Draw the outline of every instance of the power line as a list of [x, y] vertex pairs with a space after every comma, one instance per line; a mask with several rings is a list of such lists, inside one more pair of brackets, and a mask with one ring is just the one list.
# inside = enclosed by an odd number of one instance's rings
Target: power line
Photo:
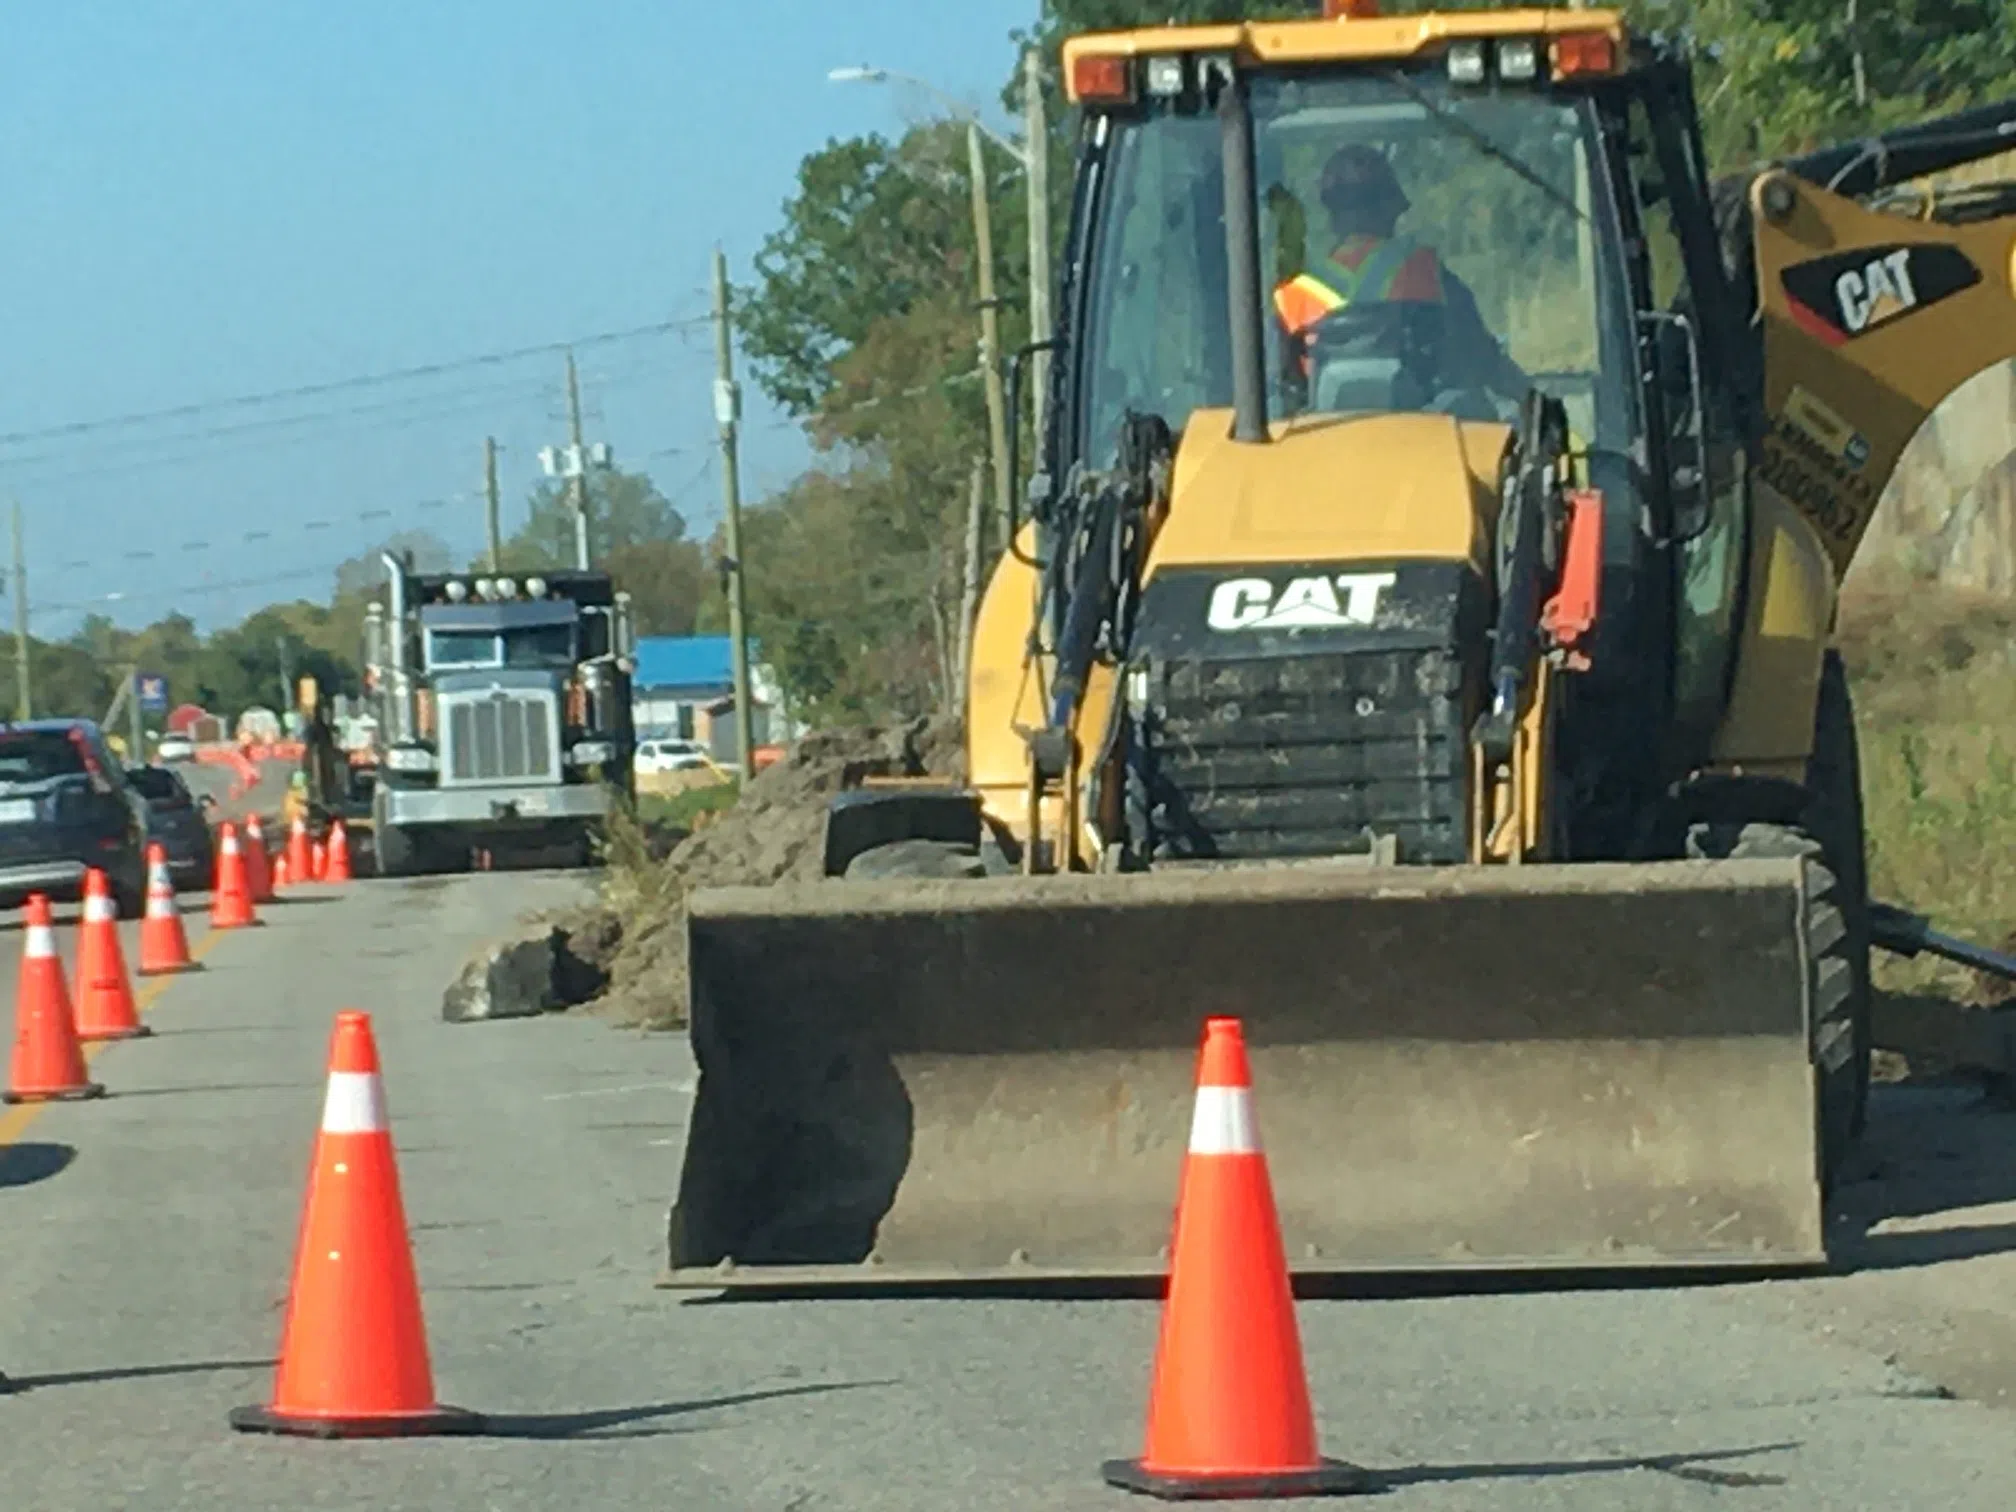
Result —
[[241, 409], [364, 389], [559, 353], [569, 349], [599, 346], [706, 325], [711, 317], [701, 316], [661, 322], [564, 341], [547, 343], [324, 382], [95, 419], [30, 430], [0, 434], [0, 446], [84, 435], [165, 421], [187, 419], [220, 411]]

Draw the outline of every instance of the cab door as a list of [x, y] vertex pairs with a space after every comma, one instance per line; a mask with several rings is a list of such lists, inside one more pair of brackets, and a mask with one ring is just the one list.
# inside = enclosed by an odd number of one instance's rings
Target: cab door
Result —
[[1733, 307], [1713, 221], [1687, 75], [1679, 65], [1662, 64], [1642, 74], [1623, 106], [1626, 193], [1620, 196], [1640, 267], [1635, 289], [1654, 489], [1665, 491], [1655, 515], [1663, 521], [1672, 578], [1672, 686], [1668, 769], [1687, 769], [1702, 762], [1728, 699], [1742, 619], [1750, 508], [1748, 403], [1726, 321]]

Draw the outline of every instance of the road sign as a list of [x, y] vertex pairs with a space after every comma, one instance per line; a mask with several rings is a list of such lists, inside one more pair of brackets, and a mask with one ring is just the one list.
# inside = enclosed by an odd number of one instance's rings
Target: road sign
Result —
[[169, 695], [167, 679], [162, 674], [136, 674], [136, 694], [142, 711], [149, 714], [165, 714], [169, 707]]

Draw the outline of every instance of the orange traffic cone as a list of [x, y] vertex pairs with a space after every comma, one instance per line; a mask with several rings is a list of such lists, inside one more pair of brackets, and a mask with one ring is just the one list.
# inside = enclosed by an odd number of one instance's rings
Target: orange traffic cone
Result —
[[249, 896], [255, 905], [272, 902], [274, 898], [274, 883], [270, 856], [258, 815], [254, 813], [247, 818], [243, 840]]
[[126, 969], [117, 923], [117, 907], [106, 875], [97, 868], [87, 870], [76, 966], [77, 994], [75, 1017], [78, 1038], [83, 1041], [114, 1040], [146, 1036], [153, 1031], [139, 1021], [135, 999]]
[[51, 910], [47, 896], [38, 892], [28, 897], [25, 913], [25, 937], [16, 996], [16, 1032], [9, 1087], [0, 1098], [9, 1104], [95, 1098], [104, 1095], [105, 1087], [90, 1080], [75, 1025], [72, 1006], [54, 936]]
[[323, 840], [317, 838], [311, 845], [311, 873], [314, 881], [321, 882], [326, 880], [326, 848]]
[[285, 854], [289, 880], [297, 884], [312, 881], [314, 876], [309, 838], [304, 817], [297, 814], [292, 824]]
[[249, 926], [257, 922], [250, 895], [245, 864], [234, 825], [228, 822], [221, 826], [210, 922], [213, 929]]
[[1205, 1024], [1190, 1142], [1178, 1200], [1170, 1282], [1163, 1313], [1143, 1453], [1137, 1460], [1106, 1462], [1101, 1473], [1113, 1485], [1165, 1499], [1259, 1499], [1341, 1494], [1376, 1489], [1366, 1470], [1319, 1456], [1282, 1237], [1252, 1103], [1251, 1075], [1239, 1020], [1214, 1017]]
[[141, 931], [138, 973], [142, 976], [173, 973], [191, 969], [194, 965], [163, 848], [159, 843], [150, 843], [148, 850], [148, 887], [146, 908]]
[[422, 1309], [369, 1014], [345, 1010], [336, 1018], [322, 1125], [315, 1147], [273, 1393], [268, 1405], [237, 1408], [228, 1415], [233, 1428], [327, 1438], [401, 1436], [482, 1431], [480, 1415], [436, 1403]]
[[283, 849], [273, 860], [272, 878], [275, 890], [290, 886], [294, 880], [290, 874], [289, 863], [287, 852]]
[[333, 883], [349, 882], [353, 879], [346, 830], [339, 817], [333, 821], [327, 843], [324, 880]]

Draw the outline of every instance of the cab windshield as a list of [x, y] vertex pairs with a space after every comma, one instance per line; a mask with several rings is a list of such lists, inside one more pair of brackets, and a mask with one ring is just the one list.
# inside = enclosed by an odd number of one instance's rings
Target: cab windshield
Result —
[[[1616, 245], [1593, 186], [1594, 118], [1588, 102], [1532, 90], [1454, 87], [1439, 71], [1259, 75], [1252, 80], [1269, 414], [1274, 417], [1408, 410], [1508, 422], [1529, 383], [1562, 398], [1580, 440], [1620, 447], [1628, 433], [1629, 321]], [[1125, 409], [1157, 413], [1178, 432], [1193, 409], [1232, 403], [1220, 133], [1217, 114], [1164, 111], [1116, 126], [1089, 297], [1080, 454], [1095, 467], [1110, 464]]]

